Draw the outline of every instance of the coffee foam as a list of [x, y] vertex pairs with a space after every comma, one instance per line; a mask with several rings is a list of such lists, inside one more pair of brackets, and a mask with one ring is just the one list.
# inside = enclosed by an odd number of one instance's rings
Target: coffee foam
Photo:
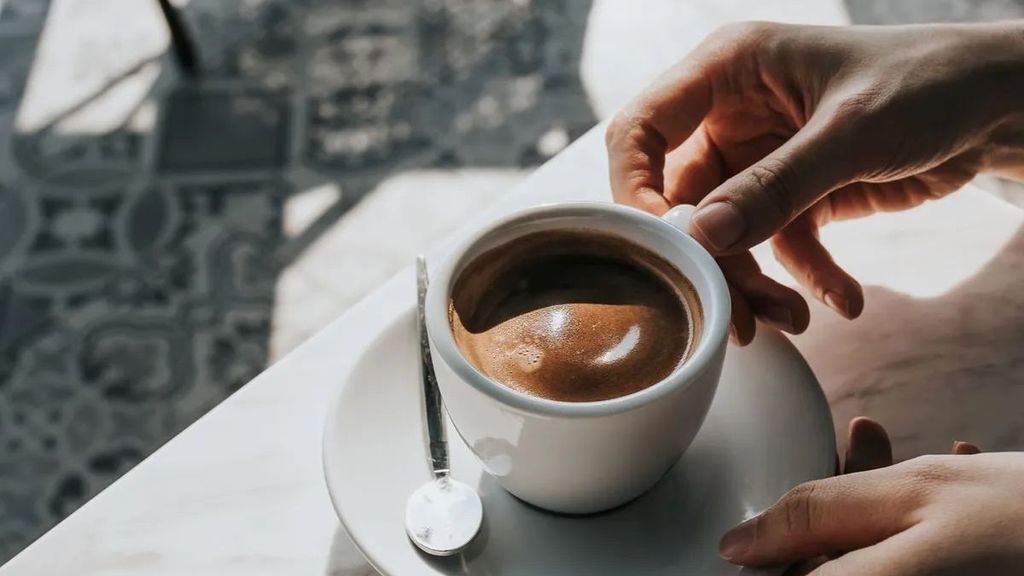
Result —
[[565, 401], [594, 401], [626, 395], [661, 381], [688, 357], [700, 334], [700, 306], [694, 288], [676, 268], [646, 249], [618, 237], [584, 230], [564, 230], [531, 234], [480, 255], [464, 268], [454, 285], [448, 317], [456, 342], [465, 357], [481, 372], [500, 383], [530, 395]]

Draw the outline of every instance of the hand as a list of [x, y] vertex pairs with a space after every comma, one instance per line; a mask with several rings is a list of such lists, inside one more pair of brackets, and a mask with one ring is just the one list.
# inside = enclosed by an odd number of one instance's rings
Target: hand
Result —
[[791, 333], [803, 332], [809, 323], [808, 305], [799, 294], [762, 274], [747, 249], [771, 237], [776, 257], [808, 291], [844, 317], [855, 318], [864, 308], [860, 285], [835, 262], [818, 238], [818, 228], [829, 221], [909, 208], [956, 190], [979, 172], [1024, 178], [1024, 23], [837, 28], [754, 23], [727, 26], [714, 33], [615, 118], [607, 132], [611, 182], [615, 200], [659, 214], [678, 204], [697, 204], [690, 232], [716, 256], [733, 290], [733, 339], [744, 344], [754, 336], [755, 317]]
[[[816, 558], [791, 572], [813, 576], [870, 576], [1017, 575], [1024, 564], [1024, 453], [981, 454], [972, 444], [955, 443], [953, 456], [926, 456], [897, 465], [809, 483], [797, 487], [763, 514], [735, 528], [722, 539], [720, 551], [730, 562], [752, 566], [786, 564]], [[871, 439], [859, 443], [871, 446], [875, 456], [860, 457], [871, 466], [882, 464], [888, 443], [883, 430], [871, 421], [851, 425], [851, 451], [854, 447], [854, 427], [862, 427]]]
[[[887, 433], [883, 426], [870, 418], [859, 417], [852, 420], [848, 428], [847, 449], [843, 466], [837, 461], [837, 474], [851, 474], [893, 465], [892, 446]], [[783, 576], [805, 576], [830, 558], [821, 556], [803, 561], [793, 565]]]

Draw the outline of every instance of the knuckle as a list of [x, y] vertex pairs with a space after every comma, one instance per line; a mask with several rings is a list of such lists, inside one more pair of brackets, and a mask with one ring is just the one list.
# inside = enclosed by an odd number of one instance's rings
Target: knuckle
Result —
[[795, 196], [794, 178], [788, 165], [781, 161], [766, 159], [751, 167], [747, 174], [750, 182], [757, 194], [757, 204], [762, 206], [775, 213], [779, 222], [789, 222], [795, 214], [797, 204]]
[[646, 144], [654, 144], [661, 147], [665, 147], [664, 140], [661, 134], [651, 123], [648, 119], [649, 114], [630, 110], [621, 112], [609, 124], [605, 134], [606, 146], [610, 149], [622, 150], [635, 149], [647, 149]]
[[821, 512], [818, 500], [820, 494], [821, 486], [816, 482], [811, 482], [796, 486], [785, 498], [786, 503], [783, 509], [783, 526], [787, 533], [804, 533], [811, 532], [818, 520], [818, 516]]
[[889, 100], [888, 91], [881, 83], [872, 83], [870, 86], [858, 89], [839, 98], [835, 106], [835, 118], [837, 122], [846, 123], [857, 123], [878, 118], [886, 108]]
[[742, 21], [727, 23], [716, 28], [708, 37], [708, 41], [733, 43], [740, 42], [750, 42], [755, 45], [759, 40], [763, 40], [774, 35], [781, 26], [777, 23], [761, 21]]
[[905, 465], [909, 473], [910, 480], [917, 488], [927, 488], [940, 486], [959, 479], [962, 473], [949, 457], [936, 455], [925, 455], [907, 461]]
[[605, 132], [605, 141], [606, 145], [609, 149], [614, 148], [624, 139], [624, 135], [628, 133], [630, 125], [634, 122], [628, 112], [624, 111], [617, 114], [609, 123]]

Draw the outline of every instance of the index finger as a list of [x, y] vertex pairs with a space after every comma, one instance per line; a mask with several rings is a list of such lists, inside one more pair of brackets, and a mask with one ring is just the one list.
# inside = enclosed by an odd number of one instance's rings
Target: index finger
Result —
[[609, 125], [606, 134], [610, 181], [615, 201], [660, 215], [671, 207], [664, 196], [664, 167], [666, 154], [678, 146], [697, 129], [710, 109], [712, 98], [711, 81], [705, 59], [696, 53], [674, 67], [617, 115]]
[[912, 513], [922, 505], [924, 496], [909, 483], [903, 468], [889, 467], [806, 483], [795, 488], [762, 514], [733, 529], [720, 542], [720, 553], [729, 561], [738, 564], [756, 566], [787, 563], [837, 551], [852, 550], [875, 544], [912, 526], [915, 521]]

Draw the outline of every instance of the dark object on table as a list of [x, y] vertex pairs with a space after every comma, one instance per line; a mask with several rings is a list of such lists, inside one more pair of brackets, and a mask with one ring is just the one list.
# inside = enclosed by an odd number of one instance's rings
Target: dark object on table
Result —
[[170, 0], [157, 0], [169, 29], [174, 56], [180, 68], [187, 75], [193, 77], [199, 75], [199, 60], [196, 45], [181, 16], [180, 12], [172, 5]]

